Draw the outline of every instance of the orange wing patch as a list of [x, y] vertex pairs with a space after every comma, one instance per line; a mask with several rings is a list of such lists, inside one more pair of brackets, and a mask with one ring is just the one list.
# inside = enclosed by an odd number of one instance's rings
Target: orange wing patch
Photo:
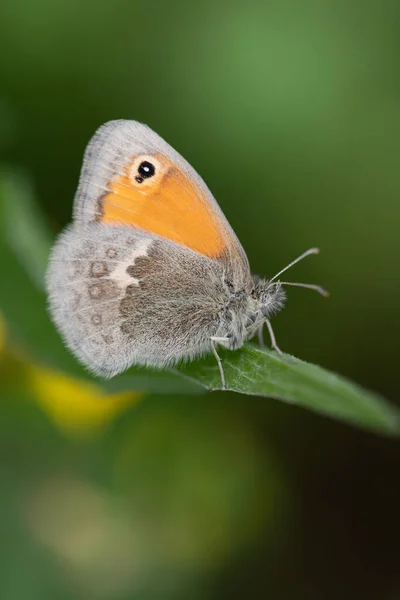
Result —
[[126, 223], [143, 229], [186, 246], [202, 254], [213, 258], [221, 255], [226, 247], [226, 240], [219, 216], [213, 209], [205, 193], [193, 182], [172, 162], [163, 155], [141, 155], [133, 158], [132, 162], [125, 167], [123, 175], [116, 175], [108, 184], [109, 192], [99, 200], [100, 221]]

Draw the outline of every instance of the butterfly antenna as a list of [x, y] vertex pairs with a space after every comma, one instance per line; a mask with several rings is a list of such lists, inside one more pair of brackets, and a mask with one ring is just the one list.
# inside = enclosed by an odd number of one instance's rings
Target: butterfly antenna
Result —
[[313, 254], [319, 254], [320, 250], [317, 248], [311, 248], [302, 254], [290, 263], [284, 268], [271, 278], [268, 280], [271, 282], [275, 280], [277, 278], [283, 273], [306, 257]]
[[281, 282], [280, 281], [281, 285], [288, 286], [290, 286], [306, 288], [317, 291], [319, 293], [323, 296], [325, 297], [329, 297], [330, 296], [330, 292], [324, 288], [320, 286], [312, 284], [301, 283], [295, 282]]

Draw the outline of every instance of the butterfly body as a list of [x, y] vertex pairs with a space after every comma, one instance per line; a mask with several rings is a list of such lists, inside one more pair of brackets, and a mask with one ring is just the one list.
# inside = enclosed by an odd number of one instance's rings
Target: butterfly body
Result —
[[120, 120], [107, 123], [98, 130], [86, 149], [79, 186], [75, 198], [73, 223], [60, 235], [53, 248], [47, 275], [50, 312], [67, 346], [88, 369], [101, 376], [110, 377], [125, 370], [133, 364], [164, 367], [213, 351], [219, 363], [224, 388], [223, 369], [214, 345], [219, 344], [234, 351], [255, 335], [265, 321], [270, 329], [269, 317], [284, 306], [285, 294], [279, 282], [252, 276], [245, 252], [208, 188], [193, 168], [161, 138], [146, 126], [136, 122]]

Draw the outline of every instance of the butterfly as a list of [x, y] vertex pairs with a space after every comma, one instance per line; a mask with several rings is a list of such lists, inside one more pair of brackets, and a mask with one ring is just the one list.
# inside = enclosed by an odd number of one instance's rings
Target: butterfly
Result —
[[223, 364], [217, 352], [218, 345], [234, 351], [257, 334], [262, 342], [262, 327], [266, 323], [273, 348], [280, 353], [270, 321], [271, 316], [283, 308], [285, 301], [284, 285], [294, 285], [311, 288], [327, 296], [325, 289], [315, 285], [280, 281], [278, 277], [288, 268], [309, 254], [316, 254], [319, 249], [311, 248], [269, 280], [252, 275], [247, 257], [238, 239], [204, 181], [183, 157], [146, 125], [131, 120], [115, 120], [101, 125], [86, 148], [78, 189], [74, 200], [73, 221], [59, 236], [52, 249], [46, 278], [50, 313], [66, 345], [83, 365], [96, 375], [111, 378], [134, 364], [162, 368], [212, 352], [218, 361], [223, 390], [226, 386]]

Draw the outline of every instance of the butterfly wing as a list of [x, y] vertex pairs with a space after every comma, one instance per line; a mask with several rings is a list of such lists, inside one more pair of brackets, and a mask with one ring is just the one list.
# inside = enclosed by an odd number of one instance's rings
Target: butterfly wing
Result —
[[123, 223], [155, 234], [178, 243], [208, 257], [231, 266], [236, 271], [249, 272], [248, 262], [244, 250], [205, 183], [187, 161], [159, 136], [148, 127], [135, 121], [119, 120], [106, 123], [95, 134], [86, 149], [79, 187], [75, 199], [75, 218], [77, 223], [86, 224], [93, 221], [101, 223]]
[[223, 265], [171, 241], [137, 229], [119, 225], [90, 223], [66, 229], [59, 237], [53, 249], [47, 275], [47, 285], [50, 312], [67, 346], [80, 361], [95, 374], [110, 377], [123, 371], [133, 364], [161, 367], [172, 364], [181, 359], [189, 359], [210, 350], [210, 337], [216, 333], [218, 326], [218, 304], [212, 299], [223, 294]]
[[184, 358], [191, 358], [209, 350], [211, 337], [219, 331], [220, 298], [226, 296], [225, 279], [228, 272], [236, 286], [251, 285], [250, 274], [247, 258], [238, 240], [208, 188], [192, 167], [161, 138], [146, 126], [133, 121], [112, 121], [99, 129], [87, 147], [78, 189], [75, 199], [73, 224], [59, 238], [54, 247], [47, 276], [50, 312], [67, 345], [82, 363], [98, 375], [111, 376], [123, 371], [132, 364], [163, 366]]

